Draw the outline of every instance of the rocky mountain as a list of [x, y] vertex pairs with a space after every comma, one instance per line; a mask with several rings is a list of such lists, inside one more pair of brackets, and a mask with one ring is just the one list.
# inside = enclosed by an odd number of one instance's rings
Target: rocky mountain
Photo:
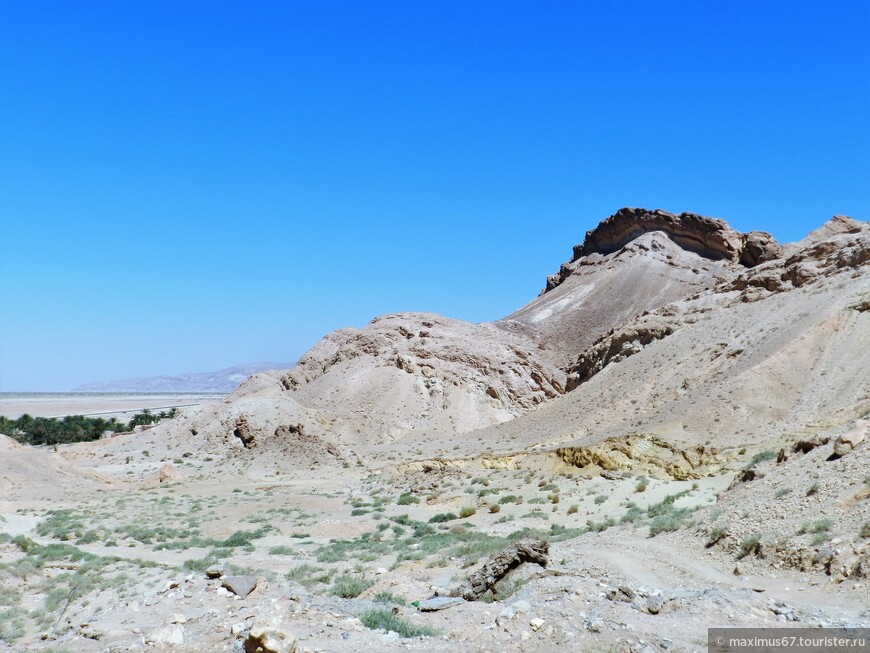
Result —
[[[763, 232], [738, 233], [719, 219], [627, 207], [592, 229], [537, 297], [510, 315], [490, 323], [473, 324], [428, 313], [393, 314], [326, 335], [290, 369], [256, 372], [221, 402], [193, 408], [142, 432], [36, 452], [0, 438], [0, 557], [0, 582], [19, 621], [0, 620], [0, 636], [35, 651], [60, 646], [87, 653], [147, 647], [172, 650], [352, 651], [365, 650], [490, 651], [621, 650], [639, 653], [700, 650], [710, 627], [870, 627], [870, 224], [837, 215], [797, 243], [780, 244]], [[43, 595], [72, 597], [47, 634], [34, 601]], [[48, 555], [84, 561], [75, 575], [54, 573]]]
[[267, 370], [285, 368], [286, 364], [267, 362], [260, 362], [235, 366], [212, 372], [189, 373], [173, 376], [142, 377], [100, 382], [92, 382], [80, 385], [70, 391], [75, 392], [111, 393], [118, 392], [155, 393], [172, 392], [229, 393], [236, 389], [240, 384], [253, 374]]

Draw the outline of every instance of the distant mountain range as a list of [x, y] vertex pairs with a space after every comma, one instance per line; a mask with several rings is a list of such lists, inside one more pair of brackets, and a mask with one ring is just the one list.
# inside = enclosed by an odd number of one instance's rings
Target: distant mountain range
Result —
[[77, 386], [70, 391], [74, 392], [201, 392], [228, 393], [233, 391], [245, 380], [253, 374], [267, 370], [288, 369], [292, 364], [268, 362], [259, 362], [235, 366], [211, 372], [189, 373], [173, 376], [140, 377], [110, 381], [92, 382]]

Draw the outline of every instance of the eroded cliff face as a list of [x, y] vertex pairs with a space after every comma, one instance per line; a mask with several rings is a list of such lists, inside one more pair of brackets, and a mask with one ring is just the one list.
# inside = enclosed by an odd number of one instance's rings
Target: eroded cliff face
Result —
[[[467, 431], [508, 420], [564, 393], [565, 373], [542, 356], [535, 343], [519, 335], [509, 334], [490, 324], [473, 324], [428, 313], [403, 313], [378, 317], [362, 329], [342, 329], [329, 334], [301, 358], [297, 366], [274, 379], [276, 387], [266, 391], [284, 393], [306, 406], [329, 411], [344, 418], [357, 420], [364, 439], [385, 442], [401, 439], [411, 432], [425, 432], [429, 438], [441, 434]], [[244, 396], [249, 390], [244, 386], [237, 395]], [[251, 386], [255, 393], [263, 392], [264, 388]]]

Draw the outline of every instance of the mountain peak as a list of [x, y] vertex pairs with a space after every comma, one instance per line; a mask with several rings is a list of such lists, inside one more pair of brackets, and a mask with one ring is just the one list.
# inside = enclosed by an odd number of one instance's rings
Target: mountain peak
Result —
[[[574, 246], [570, 264], [593, 254], [607, 255], [617, 251], [644, 234], [652, 232], [663, 232], [679, 247], [708, 259], [730, 261], [749, 268], [780, 256], [781, 248], [770, 234], [760, 231], [745, 233], [734, 230], [723, 220], [687, 212], [675, 214], [658, 209], [624, 207], [604, 220], [594, 229], [587, 231], [583, 243]], [[564, 281], [564, 273], [548, 277], [545, 293]]]

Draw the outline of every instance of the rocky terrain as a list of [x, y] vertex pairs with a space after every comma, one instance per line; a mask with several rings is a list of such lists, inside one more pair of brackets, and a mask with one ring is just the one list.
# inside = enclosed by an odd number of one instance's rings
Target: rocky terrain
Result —
[[[362, 328], [331, 332], [289, 370], [256, 373], [223, 402], [194, 409], [141, 433], [43, 451], [0, 441], [0, 651], [390, 651], [705, 651], [708, 626], [870, 626], [870, 224], [837, 216], [797, 243], [780, 244], [763, 232], [738, 233], [720, 219], [624, 208], [589, 232], [535, 300], [499, 321], [476, 325], [427, 313], [383, 315]], [[461, 588], [470, 575], [492, 573], [488, 562], [528, 540], [547, 556], [521, 560], [474, 601]]]

